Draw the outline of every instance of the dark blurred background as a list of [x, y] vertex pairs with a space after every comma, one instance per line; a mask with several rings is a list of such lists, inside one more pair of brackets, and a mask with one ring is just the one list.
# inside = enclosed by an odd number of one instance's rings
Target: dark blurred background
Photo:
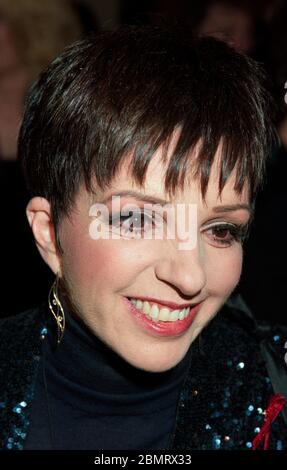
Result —
[[287, 2], [283, 0], [257, 0], [251, 1], [220, 0], [12, 0], [0, 0], [0, 172], [1, 238], [1, 291], [0, 316], [10, 315], [37, 305], [46, 297], [54, 278], [37, 251], [25, 213], [25, 209], [29, 199], [17, 159], [17, 138], [22, 116], [25, 96], [28, 88], [40, 71], [68, 44], [92, 31], [113, 29], [123, 24], [133, 25], [184, 22], [194, 32], [207, 34], [220, 38], [261, 63], [270, 79], [270, 87], [278, 108], [276, 122], [280, 141], [268, 155], [266, 184], [258, 195], [254, 221], [249, 238], [244, 247], [245, 259], [241, 281], [238, 287], [257, 318], [287, 323], [287, 312], [285, 302], [287, 248], [285, 226], [287, 191], [286, 177], [287, 168]]

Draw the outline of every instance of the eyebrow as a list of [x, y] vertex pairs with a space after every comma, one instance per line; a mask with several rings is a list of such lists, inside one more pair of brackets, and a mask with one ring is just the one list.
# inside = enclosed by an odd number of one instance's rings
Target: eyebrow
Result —
[[[133, 190], [124, 190], [109, 195], [99, 201], [101, 203], [105, 203], [110, 201], [114, 197], [130, 197], [149, 203], [154, 204], [158, 204], [163, 205], [172, 203], [172, 201], [165, 200], [159, 197], [151, 195], [147, 195], [137, 191]], [[252, 216], [253, 212], [253, 209], [251, 205], [242, 203], [236, 203], [238, 204], [223, 205], [212, 207], [212, 211], [216, 213], [223, 212], [230, 212], [240, 210], [247, 210]]]
[[236, 204], [216, 206], [212, 208], [212, 211], [217, 213], [220, 212], [230, 212], [238, 210], [247, 210], [251, 215], [253, 214], [253, 210], [252, 206], [248, 204], [247, 204], [240, 203]]

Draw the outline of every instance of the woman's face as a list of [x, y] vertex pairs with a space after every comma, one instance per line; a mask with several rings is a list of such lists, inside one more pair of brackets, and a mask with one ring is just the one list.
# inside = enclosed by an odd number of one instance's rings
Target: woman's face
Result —
[[[117, 239], [96, 239], [91, 237], [90, 228], [93, 218], [89, 214], [92, 203], [106, 198], [121, 191], [132, 190], [165, 199], [164, 182], [165, 171], [158, 151], [149, 165], [144, 189], [136, 186], [124, 164], [109, 190], [101, 193], [93, 200], [84, 188], [79, 191], [71, 217], [63, 220], [60, 227], [60, 239], [64, 253], [61, 259], [61, 272], [73, 306], [82, 319], [97, 336], [130, 364], [144, 370], [158, 372], [170, 369], [183, 359], [190, 345], [223, 305], [239, 281], [242, 264], [242, 244], [234, 235], [237, 226], [243, 226], [248, 223], [250, 216], [247, 189], [239, 196], [234, 190], [234, 174], [227, 181], [220, 198], [218, 194], [218, 177], [215, 165], [213, 166], [205, 202], [202, 199], [197, 180], [192, 182], [172, 200], [173, 208], [178, 204], [197, 204], [197, 225], [190, 228], [197, 234], [197, 244], [191, 249], [178, 249], [179, 239], [162, 238], [158, 239], [134, 238], [125, 234]], [[142, 312], [143, 304], [138, 303], [135, 307], [127, 299], [157, 299], [149, 304], [155, 316], [165, 302], [172, 302], [181, 306], [185, 304], [193, 306], [185, 320], [178, 319], [175, 323], [156, 320]], [[145, 202], [130, 196], [120, 198], [120, 206], [143, 208]], [[151, 233], [154, 227], [146, 225], [146, 231]], [[139, 219], [134, 220], [135, 226], [140, 228]], [[169, 310], [164, 310], [161, 315], [169, 315]], [[105, 202], [110, 211], [112, 202]], [[109, 227], [110, 235], [115, 227]], [[116, 215], [112, 216], [117, 226]], [[173, 314], [175, 319], [178, 312]]]

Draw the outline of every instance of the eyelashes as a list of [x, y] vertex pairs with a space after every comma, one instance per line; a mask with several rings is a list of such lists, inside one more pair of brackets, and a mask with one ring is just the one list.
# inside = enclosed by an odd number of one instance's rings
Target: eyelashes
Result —
[[143, 211], [137, 212], [131, 210], [127, 215], [116, 215], [115, 217], [109, 216], [109, 225], [117, 229], [120, 229], [122, 234], [127, 234], [136, 236], [141, 235], [143, 231], [149, 230], [148, 226], [152, 226], [152, 228], [155, 228], [156, 220], [156, 216], [154, 215], [151, 216]]
[[245, 224], [235, 224], [220, 222], [215, 224], [211, 225], [203, 230], [203, 232], [206, 236], [210, 238], [210, 241], [219, 245], [223, 247], [230, 246], [234, 243], [239, 243], [243, 244], [246, 239], [248, 235], [250, 223], [249, 222]]
[[[138, 211], [130, 210], [124, 215], [118, 214], [113, 217], [110, 215], [108, 220], [109, 226], [113, 229], [119, 230], [122, 236], [126, 236], [130, 238], [141, 238], [145, 232], [156, 230], [159, 225], [165, 223], [162, 217], [155, 213], [149, 214], [143, 211]], [[243, 243], [248, 237], [250, 225], [250, 220], [247, 223], [241, 224], [226, 222], [215, 222], [201, 229], [202, 234], [210, 244], [220, 247], [226, 247], [230, 246], [234, 243]]]

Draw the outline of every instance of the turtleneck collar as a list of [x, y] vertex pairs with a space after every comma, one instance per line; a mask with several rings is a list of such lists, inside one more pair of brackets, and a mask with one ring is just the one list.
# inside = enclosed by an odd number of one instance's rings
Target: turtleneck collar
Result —
[[64, 399], [73, 406], [89, 413], [124, 414], [145, 414], [153, 411], [167, 408], [174, 405], [182, 382], [189, 367], [191, 348], [182, 360], [173, 368], [164, 372], [148, 372], [132, 366], [114, 351], [99, 338], [63, 303], [66, 317], [66, 326], [63, 339], [59, 346], [55, 348], [55, 321], [50, 312], [48, 312], [48, 334], [43, 346], [44, 350], [46, 373], [49, 385], [49, 391], [58, 399]]

